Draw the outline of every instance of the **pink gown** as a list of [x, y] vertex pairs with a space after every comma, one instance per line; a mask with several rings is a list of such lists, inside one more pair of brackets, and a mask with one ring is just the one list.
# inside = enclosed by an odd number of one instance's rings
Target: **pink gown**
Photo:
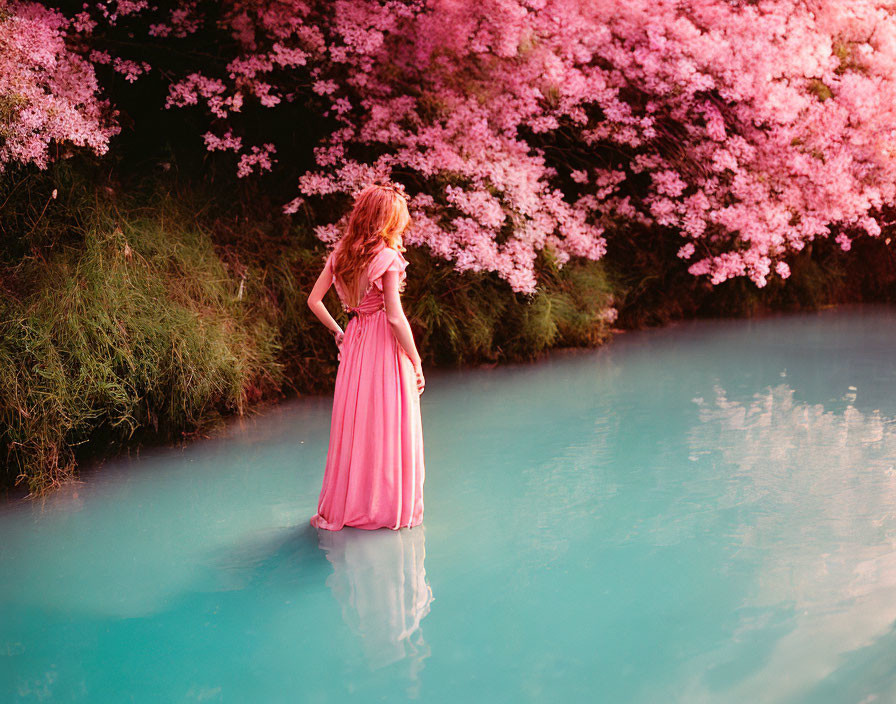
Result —
[[[398, 251], [383, 244], [368, 265], [368, 287], [358, 306], [351, 310], [346, 304], [347, 296], [334, 276], [334, 284], [344, 308], [354, 314], [345, 328], [335, 386], [328, 452], [317, 512], [310, 520], [312, 527], [338, 531], [345, 526], [367, 529], [412, 527], [421, 524], [423, 515], [424, 454], [420, 402], [413, 362], [398, 342], [388, 322], [385, 310], [382, 277], [386, 271], [398, 271], [400, 283], [406, 278], [405, 269], [408, 263]], [[332, 253], [326, 264], [332, 272]]]

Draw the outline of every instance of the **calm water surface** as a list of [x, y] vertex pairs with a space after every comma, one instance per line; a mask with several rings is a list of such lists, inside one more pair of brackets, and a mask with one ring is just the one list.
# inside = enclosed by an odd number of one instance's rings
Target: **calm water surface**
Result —
[[896, 700], [896, 310], [864, 307], [753, 321], [685, 323], [657, 331], [624, 334], [602, 350], [560, 354], [538, 364], [429, 374], [423, 407], [427, 466], [425, 523], [409, 531], [317, 533], [306, 523], [315, 510], [326, 453], [330, 398], [299, 400], [233, 426], [223, 437], [110, 464], [45, 502], [0, 506], [0, 702], [504, 702], [861, 703]]

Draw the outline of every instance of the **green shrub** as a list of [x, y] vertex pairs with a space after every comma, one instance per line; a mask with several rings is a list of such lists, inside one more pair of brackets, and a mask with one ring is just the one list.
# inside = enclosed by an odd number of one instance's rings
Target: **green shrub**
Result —
[[192, 227], [180, 228], [162, 218], [115, 218], [109, 210], [92, 215], [80, 242], [24, 258], [13, 273], [23, 292], [19, 298], [6, 298], [0, 306], [0, 438], [7, 451], [7, 468], [34, 493], [53, 486], [73, 473], [76, 446], [102, 434], [127, 440], [140, 428], [150, 428], [166, 437], [198, 425], [220, 411], [243, 413], [249, 404], [280, 385], [277, 330], [238, 298], [238, 283], [226, 272], [207, 235]]
[[593, 346], [604, 342], [609, 334], [609, 326], [604, 313], [612, 305], [611, 286], [600, 262], [573, 261], [560, 268], [548, 252], [542, 252], [537, 263], [539, 285], [535, 293], [529, 296], [515, 293], [493, 273], [457, 272], [448, 264], [415, 250], [407, 253], [410, 262], [408, 283], [403, 302], [424, 359], [439, 364], [462, 364], [533, 359], [556, 346]]

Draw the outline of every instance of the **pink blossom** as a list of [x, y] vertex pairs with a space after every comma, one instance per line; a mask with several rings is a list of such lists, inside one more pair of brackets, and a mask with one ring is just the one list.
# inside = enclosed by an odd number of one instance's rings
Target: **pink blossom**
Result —
[[778, 275], [783, 279], [789, 278], [791, 272], [790, 268], [786, 262], [780, 261], [775, 265], [775, 270]]
[[270, 171], [275, 160], [272, 157], [276, 150], [273, 144], [268, 143], [261, 146], [252, 146], [250, 153], [243, 153], [240, 158], [237, 171], [237, 176], [242, 178], [250, 174], [256, 169], [260, 171]]
[[[561, 264], [573, 257], [598, 258], [633, 226], [684, 239], [677, 256], [689, 261], [689, 272], [717, 284], [743, 275], [759, 286], [787, 271], [783, 258], [819, 237], [832, 237], [845, 250], [857, 235], [880, 236], [884, 212], [896, 205], [896, 11], [873, 0], [734, 2], [726, 0], [632, 0], [622, 3], [575, 0], [499, 0], [489, 3], [460, 0], [228, 0], [211, 13], [207, 4], [192, 0], [157, 9], [140, 0], [85, 5], [72, 21], [35, 3], [19, 2], [0, 22], [0, 95], [23, 96], [13, 111], [11, 135], [0, 147], [0, 160], [44, 163], [50, 141], [68, 141], [102, 151], [114, 129], [105, 124], [92, 67], [65, 45], [68, 31], [95, 38], [99, 25], [142, 19], [146, 34], [158, 43], [217, 26], [228, 36], [220, 50], [224, 66], [193, 67], [171, 80], [166, 108], [199, 107], [215, 125], [204, 137], [208, 148], [235, 151], [239, 177], [273, 168], [274, 144], [245, 150], [226, 134], [247, 134], [240, 114], [247, 104], [279, 110], [292, 101], [322, 104], [331, 130], [314, 150], [315, 168], [297, 177], [300, 196], [284, 207], [290, 212], [317, 196], [350, 195], [372, 181], [403, 180], [412, 192], [415, 227], [407, 239], [463, 269], [497, 272], [517, 291], [535, 290], [533, 263], [539, 250], [551, 246]], [[141, 58], [97, 44], [90, 47], [93, 64], [108, 63], [131, 82], [148, 69]], [[701, 259], [691, 262], [699, 239]]]
[[320, 95], [326, 95], [331, 94], [337, 90], [338, 86], [334, 80], [320, 80], [313, 83], [313, 90]]
[[[107, 150], [110, 138], [119, 131], [98, 95], [99, 87], [92, 65], [68, 48], [66, 39], [70, 24], [61, 13], [33, 2], [15, 2], [0, 11], [0, 96], [5, 104], [0, 147], [0, 171], [8, 162], [29, 163], [44, 169], [49, 162], [49, 145], [54, 142], [87, 147], [100, 155]], [[80, 13], [73, 29], [77, 32], [90, 31], [90, 22]]]
[[295, 214], [305, 202], [305, 199], [301, 197], [297, 197], [292, 200], [283, 206], [283, 210], [284, 214]]
[[150, 70], [150, 65], [146, 62], [139, 62], [122, 59], [119, 57], [115, 57], [112, 62], [114, 70], [118, 73], [123, 74], [126, 80], [132, 84], [140, 75]]
[[203, 135], [206, 147], [209, 151], [226, 150], [239, 151], [242, 147], [242, 139], [233, 135], [232, 131], [228, 130], [221, 138], [210, 132]]
[[841, 233], [834, 239], [843, 251], [850, 251], [852, 242], [850, 238], [844, 233]]

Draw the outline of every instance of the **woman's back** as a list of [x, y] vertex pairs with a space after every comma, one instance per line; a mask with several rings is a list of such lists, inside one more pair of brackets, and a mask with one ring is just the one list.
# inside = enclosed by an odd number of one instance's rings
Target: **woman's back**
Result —
[[348, 312], [371, 312], [379, 307], [384, 308], [384, 292], [380, 278], [384, 275], [387, 270], [399, 268], [403, 279], [407, 263], [403, 256], [395, 249], [383, 245], [377, 249], [364, 268], [355, 274], [357, 282], [354, 291], [359, 292], [355, 303], [351, 302], [351, 292], [335, 273], [335, 262], [337, 255], [335, 251], [328, 257], [327, 264], [334, 273], [334, 285], [343, 308]]
[[[334, 275], [334, 284], [343, 307], [346, 310], [351, 310], [359, 305], [370, 290], [370, 280], [367, 271], [372, 260], [364, 269], [355, 276], [356, 282], [354, 286], [347, 286], [345, 282], [339, 277]], [[353, 304], [348, 302], [352, 299], [350, 292], [355, 292], [355, 298], [357, 302]]]

